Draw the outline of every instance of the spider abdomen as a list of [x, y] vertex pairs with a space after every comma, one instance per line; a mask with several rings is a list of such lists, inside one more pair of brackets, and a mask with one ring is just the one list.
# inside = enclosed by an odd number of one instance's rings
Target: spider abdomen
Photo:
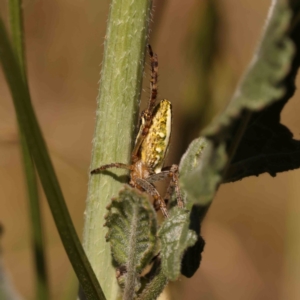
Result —
[[152, 123], [149, 129], [149, 131], [143, 142], [141, 146], [141, 161], [151, 170], [155, 173], [159, 173], [163, 166], [165, 157], [169, 146], [171, 134], [172, 112], [171, 104], [169, 100], [164, 99], [155, 107], [153, 115]]

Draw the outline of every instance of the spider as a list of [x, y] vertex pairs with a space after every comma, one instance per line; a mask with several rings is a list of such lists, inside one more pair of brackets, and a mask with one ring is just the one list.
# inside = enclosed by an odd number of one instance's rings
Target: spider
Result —
[[[153, 52], [149, 44], [148, 49], [150, 58], [151, 70], [150, 90], [151, 91], [147, 109], [141, 112], [139, 130], [135, 142], [134, 148], [131, 155], [131, 165], [120, 163], [112, 163], [104, 165], [91, 171], [91, 174], [96, 174], [110, 168], [120, 168], [130, 170], [130, 180], [129, 184], [133, 187], [150, 194], [153, 198], [154, 202], [154, 206], [156, 210], [160, 209], [163, 215], [167, 218], [168, 214], [166, 202], [168, 202], [175, 188], [178, 206], [183, 208], [183, 202], [180, 191], [178, 179], [179, 177], [178, 166], [174, 164], [172, 166], [163, 168], [165, 157], [169, 147], [171, 133], [172, 111], [172, 107], [170, 101], [163, 99], [156, 106], [157, 92], [158, 64], [157, 54]], [[166, 179], [170, 178], [171, 180], [164, 198], [162, 198], [154, 185], [155, 182]]]

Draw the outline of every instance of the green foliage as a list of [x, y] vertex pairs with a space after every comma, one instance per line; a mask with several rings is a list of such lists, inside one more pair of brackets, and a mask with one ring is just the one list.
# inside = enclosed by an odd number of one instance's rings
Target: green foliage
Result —
[[[192, 142], [182, 160], [180, 165], [183, 170], [183, 174], [181, 174], [180, 182], [182, 189], [187, 196], [187, 204], [189, 208], [195, 203], [202, 205], [207, 205], [211, 200], [211, 196], [215, 191], [217, 184], [222, 178], [220, 173], [225, 163], [226, 158], [225, 151], [225, 147], [221, 147], [214, 153], [211, 148], [211, 144], [206, 140], [202, 138], [199, 138]], [[210, 167], [206, 168], [205, 162], [211, 161]], [[205, 176], [199, 177], [205, 173]]]
[[[109, 246], [104, 244], [101, 216], [108, 202], [121, 185], [114, 176], [101, 175], [91, 177], [90, 182], [84, 240], [84, 245], [98, 278], [109, 278], [105, 283], [105, 291], [109, 299], [115, 299], [119, 290], [115, 283], [113, 272], [116, 267], [120, 283], [123, 288], [123, 299], [156, 299], [169, 280], [176, 280], [182, 272], [185, 276], [192, 276], [200, 264], [204, 242], [200, 235], [200, 222], [206, 213], [219, 185], [224, 181], [236, 180], [252, 174], [259, 174], [267, 170], [271, 174], [300, 166], [300, 160], [293, 160], [285, 167], [268, 165], [259, 156], [267, 150], [262, 148], [248, 155], [246, 147], [257, 142], [250, 138], [263, 128], [272, 133], [267, 149], [284, 141], [288, 146], [288, 151], [276, 148], [277, 161], [293, 152], [300, 153], [300, 144], [292, 139], [292, 135], [279, 121], [279, 115], [282, 109], [295, 90], [294, 83], [296, 73], [300, 64], [299, 53], [294, 56], [296, 46], [300, 46], [299, 29], [299, 6], [294, 1], [278, 0], [273, 5], [261, 44], [248, 70], [226, 110], [203, 131], [203, 137], [194, 140], [183, 157], [180, 166], [180, 183], [186, 204], [184, 210], [174, 206], [170, 211], [170, 217], [163, 222], [157, 233], [157, 216], [147, 196], [133, 189], [126, 188], [111, 202], [106, 219], [106, 224], [109, 229], [106, 237], [110, 244], [113, 261], [112, 265]], [[96, 167], [108, 163], [120, 161], [125, 163], [130, 157], [131, 138], [137, 114], [143, 68], [143, 59], [151, 5], [151, 1], [119, 1], [113, 0], [111, 8], [102, 74], [97, 123], [95, 134], [92, 166]], [[88, 299], [105, 299], [104, 295], [81, 247], [70, 218], [30, 101], [30, 97], [23, 71], [10, 44], [2, 22], [0, 22], [0, 54], [4, 72], [12, 93], [18, 120], [35, 163], [57, 226], [67, 252]], [[248, 157], [259, 162], [259, 167], [254, 167], [245, 173]], [[152, 269], [145, 275], [141, 275], [149, 263], [153, 263]], [[98, 265], [99, 249], [104, 252]], [[267, 137], [266, 133], [260, 143], [264, 143]], [[20, 47], [15, 51], [20, 55]], [[110, 136], [121, 137], [114, 140]]]
[[226, 172], [228, 166], [244, 133], [253, 112], [260, 111], [267, 108], [274, 102], [279, 100], [284, 94], [285, 88], [282, 82], [289, 71], [294, 52], [294, 47], [292, 42], [288, 36], [288, 32], [291, 20], [291, 12], [285, 0], [283, 0], [276, 2], [272, 9], [261, 45], [254, 58], [247, 73], [240, 84], [232, 100], [224, 112], [209, 125], [203, 132], [207, 145], [202, 155], [202, 160], [194, 170], [188, 174], [182, 177], [181, 181], [185, 191], [191, 195], [189, 201], [193, 201], [195, 204], [208, 205], [212, 200], [214, 195]]
[[189, 278], [193, 276], [198, 269], [200, 265], [202, 258], [202, 252], [205, 246], [205, 242], [201, 235], [201, 226], [200, 222], [201, 222], [200, 216], [202, 215], [202, 211], [206, 207], [193, 206], [191, 212], [190, 211], [189, 229], [195, 232], [197, 236], [197, 242], [192, 246], [187, 248], [183, 256], [181, 263], [181, 274]]
[[175, 280], [179, 277], [181, 268], [181, 261], [184, 253], [187, 248], [193, 246], [197, 240], [197, 236], [193, 230], [189, 230], [189, 220], [190, 216], [189, 211], [177, 207], [172, 210], [172, 213], [170, 217], [164, 221], [158, 233], [161, 240], [161, 249], [162, 269], [166, 277], [170, 280]]
[[[164, 221], [158, 233], [160, 241], [160, 248], [161, 272], [170, 280], [176, 280], [182, 271], [186, 276], [192, 276], [200, 263], [204, 242], [200, 235], [200, 222], [205, 215], [216, 191], [230, 167], [230, 164], [247, 129], [251, 120], [255, 114], [264, 112], [277, 103], [285, 96], [287, 88], [285, 81], [291, 69], [291, 63], [295, 50], [291, 37], [289, 36], [293, 14], [285, 0], [276, 2], [272, 8], [261, 44], [251, 64], [247, 73], [244, 77], [226, 110], [210, 125], [203, 131], [203, 137], [193, 141], [182, 159], [180, 166], [180, 185], [184, 194], [187, 209], [183, 210], [176, 207], [171, 210], [170, 217]], [[146, 286], [141, 293], [142, 296], [154, 282], [153, 278]], [[195, 261], [192, 256], [198, 257]], [[192, 263], [196, 265], [193, 269]]]
[[195, 168], [198, 166], [202, 159], [202, 154], [207, 144], [205, 140], [205, 139], [200, 137], [191, 142], [188, 148], [185, 153], [182, 157], [179, 165], [180, 173], [181, 178], [183, 178], [188, 174]]
[[[173, 208], [170, 218], [166, 219], [163, 223], [158, 233], [156, 235], [157, 227], [156, 214], [150, 201], [148, 196], [139, 192], [133, 188], [126, 187], [111, 203], [108, 207], [108, 213], [106, 216], [106, 225], [109, 229], [106, 238], [110, 243], [112, 255], [117, 269], [119, 283], [124, 290], [123, 299], [132, 299], [137, 296], [140, 299], [151, 297], [145, 295], [159, 295], [168, 280], [176, 280], [180, 274], [182, 257], [187, 248], [193, 246], [196, 242], [198, 238], [194, 231], [189, 229], [189, 222], [190, 214], [188, 210], [177, 208]], [[158, 253], [160, 264], [154, 267], [154, 275], [149, 278], [144, 278], [146, 285], [141, 288], [140, 277], [143, 270]], [[157, 245], [157, 235], [160, 241]]]
[[152, 300], [157, 299], [157, 298], [161, 293], [168, 282], [168, 280], [161, 268], [159, 267], [156, 273], [154, 274], [152, 279], [146, 286], [143, 290], [141, 294], [138, 295], [137, 300]]
[[[293, 139], [293, 135], [287, 127], [280, 123], [280, 114], [285, 105], [293, 95], [296, 89], [295, 80], [300, 64], [300, 37], [299, 33], [300, 27], [299, 17], [300, 11], [300, 6], [298, 1], [287, 1], [290, 5], [292, 14], [285, 34], [286, 38], [293, 42], [296, 52], [291, 61], [286, 63], [287, 73], [282, 79], [279, 86], [284, 87], [284, 93], [280, 98], [267, 107], [262, 110], [252, 113], [243, 135], [224, 177], [224, 182], [236, 181], [248, 176], [254, 175], [258, 176], [262, 173], [267, 172], [272, 176], [276, 176], [276, 173], [295, 169], [300, 167], [300, 141]], [[278, 45], [279, 47], [284, 45], [279, 40]], [[274, 60], [275, 65], [278, 63]]]
[[106, 225], [109, 229], [108, 233], [106, 237], [111, 245], [112, 256], [119, 269], [123, 269], [124, 277], [121, 281], [124, 281], [124, 299], [131, 299], [137, 290], [140, 288], [139, 279], [140, 274], [153, 257], [156, 243], [156, 235], [157, 225], [155, 212], [148, 196], [128, 187], [121, 191], [118, 198], [112, 200], [108, 208], [109, 212], [106, 218]]
[[260, 46], [251, 63], [248, 71], [236, 91], [232, 100], [225, 111], [211, 124], [204, 130], [203, 134], [207, 137], [215, 141], [221, 141], [228, 137], [228, 134], [235, 129], [233, 126], [236, 121], [241, 119], [244, 111], [255, 111], [264, 109], [273, 102], [279, 100], [285, 92], [285, 88], [281, 83], [284, 78], [288, 73], [294, 52], [294, 46], [287, 34], [289, 29], [291, 18], [291, 13], [285, 0], [277, 1], [270, 18], [265, 33]]

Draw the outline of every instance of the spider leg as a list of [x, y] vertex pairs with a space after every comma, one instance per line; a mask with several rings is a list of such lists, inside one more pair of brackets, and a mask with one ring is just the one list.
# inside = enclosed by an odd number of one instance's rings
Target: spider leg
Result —
[[138, 152], [140, 147], [148, 133], [151, 125], [152, 119], [153, 110], [154, 110], [157, 98], [157, 90], [158, 68], [158, 61], [157, 54], [153, 53], [152, 49], [150, 45], [148, 45], [148, 50], [150, 57], [151, 72], [150, 89], [151, 91], [147, 109], [142, 112], [140, 118], [139, 131], [136, 139], [134, 148], [132, 154], [132, 161], [134, 162], [138, 160]]
[[169, 175], [170, 171], [168, 170], [164, 170], [159, 173], [155, 173], [150, 175], [150, 176], [145, 179], [146, 180], [150, 183], [153, 183], [164, 180], [164, 179], [169, 178]]
[[153, 109], [154, 109], [157, 97], [157, 93], [158, 65], [158, 58], [156, 53], [153, 53], [152, 48], [148, 43], [148, 49], [150, 57], [151, 73], [150, 87], [151, 91], [148, 107], [148, 109], [151, 113], [152, 114]]
[[178, 166], [174, 164], [173, 166], [167, 168], [159, 173], [153, 174], [149, 176], [149, 177], [145, 179], [150, 183], [152, 183], [163, 180], [169, 177], [171, 180], [169, 186], [168, 186], [166, 194], [164, 198], [166, 202], [170, 199], [173, 192], [175, 188], [175, 190], [177, 197], [177, 204], [181, 209], [184, 205], [180, 190], [179, 183], [179, 177]]
[[[179, 174], [178, 165], [173, 164], [170, 169], [169, 175], [171, 178], [170, 187], [172, 184], [174, 188], [177, 196], [177, 204], [179, 208], [183, 208], [184, 206], [184, 204], [180, 189], [179, 184]], [[170, 188], [168, 188], [167, 193], [169, 189]], [[171, 196], [170, 194], [169, 198]]]
[[152, 196], [154, 200], [154, 204], [158, 202], [158, 206], [164, 216], [165, 217], [167, 218], [168, 217], [168, 213], [165, 201], [164, 200], [160, 195], [156, 188], [150, 183], [146, 180], [145, 179], [137, 178], [136, 180], [136, 184]]
[[110, 168], [120, 168], [130, 170], [132, 170], [132, 166], [130, 165], [125, 164], [121, 163], [110, 163], [112, 164], [107, 164], [95, 169], [90, 172], [91, 174], [95, 174], [100, 173], [100, 172]]
[[[150, 183], [153, 184], [156, 182], [164, 180], [167, 178], [169, 178], [169, 171], [163, 171], [159, 173], [155, 173], [146, 178], [145, 180]], [[158, 203], [154, 201], [154, 205], [155, 209], [159, 208], [159, 203]], [[164, 197], [164, 200], [167, 206], [170, 197], [168, 198]], [[172, 194], [172, 190], [169, 194], [171, 195]]]

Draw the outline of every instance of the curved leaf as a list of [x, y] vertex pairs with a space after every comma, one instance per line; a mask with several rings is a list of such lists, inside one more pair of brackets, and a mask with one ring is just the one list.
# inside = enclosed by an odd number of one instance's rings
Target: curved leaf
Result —
[[224, 112], [209, 125], [202, 133], [207, 140], [207, 146], [203, 152], [202, 159], [196, 169], [182, 178], [183, 184], [193, 196], [191, 200], [196, 204], [209, 204], [222, 180], [253, 114], [258, 111], [263, 111], [278, 101], [284, 96], [286, 89], [283, 83], [290, 70], [294, 52], [294, 47], [292, 41], [289, 37], [289, 32], [291, 28], [292, 16], [292, 12], [286, 0], [279, 0], [273, 2], [262, 42], [250, 66], [248, 71], [237, 89], [232, 100]]
[[172, 213], [170, 217], [164, 221], [158, 233], [158, 235], [161, 240], [161, 250], [162, 270], [166, 277], [170, 280], [176, 280], [180, 274], [181, 268], [181, 263], [183, 255], [187, 248], [192, 246], [196, 243], [197, 239], [197, 235], [193, 230], [189, 230], [189, 221], [190, 215], [189, 211], [177, 207], [172, 210]]
[[288, 35], [288, 30], [290, 29], [292, 13], [288, 6], [287, 1], [283, 0], [274, 1], [270, 11], [269, 18], [261, 44], [250, 65], [248, 71], [239, 85], [231, 101], [225, 111], [210, 125], [203, 131], [204, 136], [215, 141], [220, 141], [226, 139], [230, 139], [229, 132], [233, 133], [235, 122], [241, 120], [245, 111], [260, 111], [281, 98], [285, 92], [285, 88], [282, 82], [290, 70], [292, 60], [295, 48], [291, 40]]
[[118, 268], [122, 270], [123, 276], [122, 281], [124, 281], [124, 299], [132, 299], [136, 291], [140, 288], [139, 281], [139, 276], [142, 271], [150, 261], [154, 254], [156, 242], [156, 231], [157, 229], [156, 214], [150, 201], [147, 195], [131, 188], [127, 187], [119, 193], [119, 198], [113, 199], [108, 208], [109, 211], [106, 217], [106, 225], [109, 229], [106, 239], [110, 242], [112, 255]]
[[300, 141], [293, 139], [293, 135], [288, 128], [280, 123], [280, 114], [284, 106], [293, 95], [296, 89], [295, 80], [300, 64], [300, 37], [299, 33], [300, 29], [300, 6], [299, 1], [290, 0], [289, 2], [293, 12], [292, 18], [290, 24], [290, 28], [287, 34], [294, 43], [297, 51], [292, 61], [290, 70], [282, 83], [285, 88], [285, 92], [280, 99], [262, 111], [257, 112], [253, 114], [250, 120], [232, 161], [226, 173], [225, 182], [240, 180], [245, 177], [253, 175], [257, 176], [262, 173], [267, 172], [272, 176], [276, 176], [277, 173], [298, 168], [300, 167]]
[[205, 244], [204, 240], [200, 234], [201, 229], [200, 224], [200, 216], [202, 215], [202, 211], [203, 207], [201, 207], [194, 205], [190, 213], [190, 218], [189, 229], [195, 232], [197, 236], [197, 240], [195, 244], [187, 248], [183, 256], [181, 264], [181, 274], [189, 278], [193, 276], [198, 269], [200, 265]]
[[153, 274], [152, 279], [145, 287], [142, 291], [141, 294], [138, 295], [137, 300], [150, 300], [157, 299], [158, 297], [162, 292], [164, 288], [168, 282], [168, 280], [163, 271], [161, 267], [157, 268], [155, 274]]

